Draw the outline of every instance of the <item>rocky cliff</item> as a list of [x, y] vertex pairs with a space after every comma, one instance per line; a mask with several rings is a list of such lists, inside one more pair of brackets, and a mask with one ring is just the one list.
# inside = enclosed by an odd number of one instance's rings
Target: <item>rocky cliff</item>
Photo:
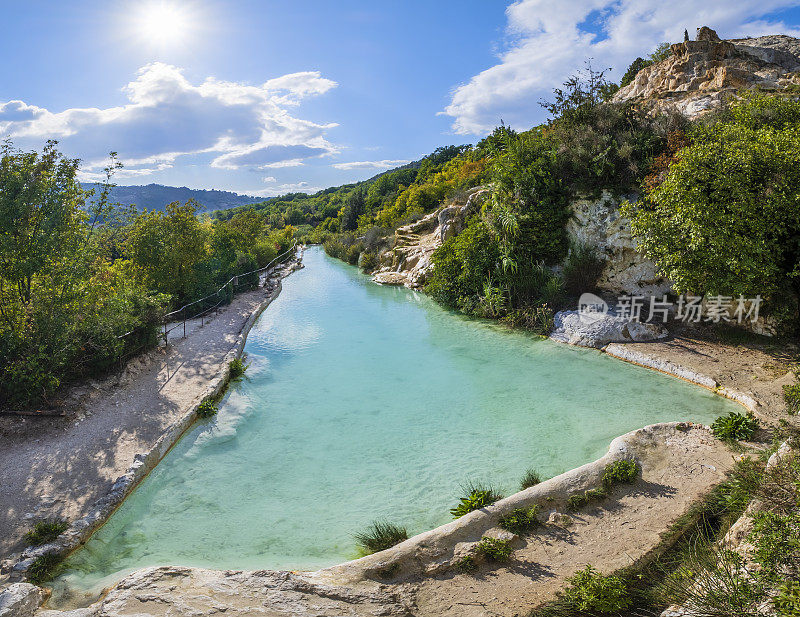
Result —
[[426, 278], [432, 267], [431, 257], [433, 253], [444, 241], [460, 232], [469, 216], [478, 212], [483, 201], [489, 194], [489, 188], [477, 187], [470, 190], [464, 198], [451, 200], [440, 208], [411, 224], [398, 228], [395, 233], [393, 247], [380, 255], [380, 267], [373, 277], [376, 283], [394, 285], [402, 285], [414, 289], [419, 289], [424, 285]]
[[745, 39], [721, 40], [714, 31], [707, 27], [698, 28], [696, 40], [672, 44], [670, 57], [642, 69], [630, 84], [620, 89], [613, 98], [616, 103], [630, 100], [647, 101], [657, 109], [664, 111], [676, 110], [689, 117], [695, 117], [718, 106], [725, 97], [743, 89], [780, 90], [800, 88], [800, 40], [786, 35], [773, 35]]

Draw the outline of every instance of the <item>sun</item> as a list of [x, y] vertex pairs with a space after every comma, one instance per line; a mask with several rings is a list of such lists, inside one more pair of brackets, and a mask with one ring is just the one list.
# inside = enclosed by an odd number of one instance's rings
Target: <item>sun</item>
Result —
[[140, 8], [135, 24], [135, 28], [140, 38], [145, 42], [159, 47], [176, 45], [184, 42], [190, 33], [191, 17], [187, 9], [178, 2], [157, 1], [145, 4]]

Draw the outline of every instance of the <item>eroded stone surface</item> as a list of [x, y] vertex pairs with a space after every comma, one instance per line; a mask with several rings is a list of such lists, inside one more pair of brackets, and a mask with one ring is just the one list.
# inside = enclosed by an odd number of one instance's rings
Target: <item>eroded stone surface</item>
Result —
[[28, 583], [14, 583], [0, 590], [0, 617], [31, 617], [42, 602], [44, 598], [42, 590], [38, 587]]
[[585, 347], [601, 348], [610, 343], [621, 343], [655, 341], [669, 336], [667, 330], [661, 324], [632, 321], [611, 315], [593, 316], [590, 320], [576, 311], [561, 311], [556, 314], [554, 320], [555, 329], [549, 338], [557, 341]]

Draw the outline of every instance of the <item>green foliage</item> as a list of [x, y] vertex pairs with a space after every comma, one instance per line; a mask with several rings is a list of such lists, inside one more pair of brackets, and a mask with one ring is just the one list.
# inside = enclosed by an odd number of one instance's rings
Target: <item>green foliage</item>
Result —
[[409, 538], [406, 528], [397, 526], [385, 521], [373, 521], [365, 531], [355, 534], [354, 537], [361, 553], [365, 555], [381, 551], [389, 548]]
[[540, 305], [510, 310], [502, 319], [503, 322], [513, 327], [528, 330], [541, 336], [547, 336], [553, 331], [554, 325], [554, 314], [552, 309], [545, 305]]
[[205, 398], [200, 404], [197, 409], [197, 414], [199, 417], [204, 419], [212, 417], [218, 413], [218, 408], [213, 399], [209, 398]]
[[37, 546], [51, 542], [56, 539], [59, 535], [67, 529], [69, 525], [66, 521], [57, 519], [38, 521], [34, 524], [33, 529], [27, 532], [24, 537], [25, 541], [32, 546]]
[[531, 487], [539, 484], [542, 480], [540, 474], [536, 470], [532, 468], [528, 468], [522, 478], [520, 482], [520, 490], [524, 490]]
[[596, 251], [592, 246], [584, 244], [572, 245], [563, 266], [564, 287], [570, 295], [579, 295], [585, 292], [591, 292], [595, 290], [597, 281], [603, 270], [605, 262], [599, 258]]
[[477, 570], [478, 567], [473, 555], [466, 555], [457, 560], [454, 565], [456, 569], [463, 573], [471, 573]]
[[236, 358], [231, 360], [229, 364], [229, 370], [230, 378], [234, 380], [241, 378], [245, 373], [248, 367], [241, 358]]
[[637, 57], [628, 67], [620, 82], [620, 87], [624, 87], [632, 83], [639, 71], [651, 64], [652, 63], [640, 57]]
[[729, 412], [728, 414], [718, 417], [711, 426], [712, 432], [717, 439], [726, 440], [749, 440], [754, 434], [759, 427], [759, 423], [751, 411], [745, 415], [735, 412]]
[[26, 573], [27, 580], [31, 583], [36, 585], [40, 585], [53, 579], [59, 571], [62, 563], [64, 559], [63, 555], [56, 553], [47, 553], [36, 558], [29, 567]]
[[648, 190], [646, 198], [623, 209], [623, 214], [629, 217], [640, 248], [657, 263], [664, 275], [674, 282], [677, 291], [704, 294], [753, 297], [758, 294], [776, 304], [787, 293], [793, 294], [792, 311], [796, 312], [797, 298], [800, 294], [800, 272], [796, 258], [800, 235], [800, 102], [759, 94], [750, 94], [733, 104], [711, 124], [695, 126], [691, 133], [692, 144], [682, 150], [661, 181]]
[[787, 412], [793, 415], [800, 413], [800, 383], [797, 383], [789, 385], [783, 385], [783, 393], [784, 399], [787, 405]]
[[764, 462], [746, 457], [736, 462], [727, 480], [714, 491], [710, 504], [717, 512], [728, 514], [731, 518], [742, 513], [762, 484], [764, 472]]
[[577, 510], [583, 507], [589, 503], [589, 499], [586, 493], [577, 493], [573, 494], [569, 497], [567, 501], [567, 505], [568, 509], [573, 510]]
[[507, 561], [513, 553], [513, 548], [509, 540], [498, 539], [484, 536], [477, 544], [474, 548], [475, 554], [484, 556], [488, 561], [501, 562]]
[[465, 496], [460, 499], [460, 503], [456, 507], [451, 509], [450, 512], [453, 518], [458, 518], [470, 512], [488, 506], [504, 497], [492, 487], [478, 483], [470, 483], [464, 487]]
[[776, 610], [779, 617], [800, 617], [800, 582], [792, 581], [788, 581], [779, 587], [777, 596], [773, 599], [773, 605]]
[[585, 569], [577, 571], [573, 576], [568, 579], [569, 586], [563, 592], [560, 599], [565, 606], [576, 611], [605, 614], [616, 613], [630, 607], [633, 601], [623, 580], [619, 577], [612, 575], [607, 576], [600, 573], [591, 565], [587, 565]]
[[602, 483], [604, 487], [611, 488], [614, 484], [625, 483], [629, 484], [635, 482], [639, 475], [641, 470], [639, 466], [635, 461], [628, 459], [622, 459], [606, 465], [602, 479]]
[[500, 518], [499, 522], [499, 526], [506, 530], [519, 535], [523, 534], [538, 526], [539, 522], [537, 516], [540, 508], [537, 504], [529, 508], [518, 508]]

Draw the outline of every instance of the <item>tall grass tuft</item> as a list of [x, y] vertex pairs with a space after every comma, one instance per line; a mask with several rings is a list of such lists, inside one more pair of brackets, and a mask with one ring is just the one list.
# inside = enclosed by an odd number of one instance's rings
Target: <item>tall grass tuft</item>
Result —
[[385, 550], [409, 538], [405, 527], [400, 527], [385, 521], [378, 520], [371, 523], [365, 531], [354, 534], [354, 538], [359, 548], [359, 552], [365, 555]]
[[520, 483], [520, 490], [524, 490], [531, 487], [539, 484], [542, 480], [540, 475], [534, 468], [528, 468], [524, 474]]
[[503, 495], [497, 491], [494, 487], [478, 482], [470, 482], [461, 487], [466, 495], [461, 498], [459, 504], [449, 511], [454, 518], [458, 518], [472, 511], [488, 506], [503, 498]]

